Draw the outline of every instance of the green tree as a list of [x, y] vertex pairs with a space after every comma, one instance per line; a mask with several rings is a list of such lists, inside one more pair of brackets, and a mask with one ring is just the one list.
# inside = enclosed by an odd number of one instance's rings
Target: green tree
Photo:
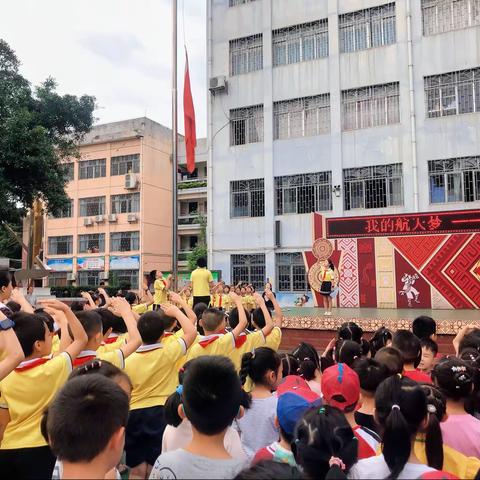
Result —
[[67, 200], [65, 186], [68, 180], [62, 163], [67, 157], [78, 156], [77, 144], [90, 129], [94, 120], [95, 98], [90, 96], [59, 95], [56, 91], [56, 83], [51, 77], [34, 89], [19, 72], [20, 63], [14, 52], [5, 41], [0, 39], [0, 220], [15, 223], [20, 215], [38, 198], [44, 201], [47, 210], [54, 211], [64, 206]]
[[[0, 225], [0, 257], [3, 257], [15, 259], [20, 259], [22, 255], [22, 247], [6, 228], [5, 228]], [[17, 235], [21, 238], [22, 236], [22, 224], [20, 212], [15, 215], [17, 217], [15, 222], [10, 223], [10, 226]]]
[[195, 223], [200, 225], [200, 229], [199, 240], [195, 248], [189, 253], [187, 257], [188, 267], [189, 271], [193, 271], [197, 266], [197, 260], [202, 257], [207, 258], [208, 251], [206, 241], [206, 234], [207, 220], [206, 216], [197, 212], [196, 218], [194, 222]]

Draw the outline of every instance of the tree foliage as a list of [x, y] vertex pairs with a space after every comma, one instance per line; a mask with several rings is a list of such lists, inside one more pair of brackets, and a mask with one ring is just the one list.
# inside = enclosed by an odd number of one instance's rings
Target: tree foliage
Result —
[[29, 82], [19, 72], [20, 63], [14, 52], [5, 41], [0, 39], [0, 221], [18, 222], [18, 213], [23, 213], [38, 198], [42, 199], [48, 211], [54, 211], [64, 206], [67, 201], [65, 186], [68, 180], [62, 163], [67, 157], [78, 156], [77, 143], [90, 130], [94, 120], [95, 98], [90, 96], [61, 95], [57, 93], [55, 80], [49, 78], [37, 88], [32, 88]]
[[202, 257], [207, 258], [208, 251], [206, 241], [206, 235], [207, 219], [205, 215], [198, 213], [197, 214], [194, 224], [195, 223], [200, 225], [200, 231], [198, 243], [194, 249], [189, 253], [187, 257], [188, 267], [189, 271], [193, 271], [197, 266], [197, 260]]

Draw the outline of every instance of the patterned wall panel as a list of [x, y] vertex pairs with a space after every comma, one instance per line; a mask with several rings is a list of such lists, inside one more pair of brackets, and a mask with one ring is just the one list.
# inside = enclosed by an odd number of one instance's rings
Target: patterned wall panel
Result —
[[394, 248], [388, 238], [382, 237], [377, 237], [375, 240], [376, 264], [377, 286], [377, 308], [396, 308], [395, 276], [394, 255]]
[[358, 262], [357, 239], [341, 239], [337, 241], [337, 247], [342, 253], [342, 260], [340, 268], [340, 291], [341, 289], [340, 304], [341, 307], [359, 307], [359, 293], [358, 270]]
[[368, 307], [375, 308], [377, 304], [376, 285], [375, 252], [375, 243], [373, 238], [361, 238], [357, 240], [358, 258], [359, 291], [360, 307]]

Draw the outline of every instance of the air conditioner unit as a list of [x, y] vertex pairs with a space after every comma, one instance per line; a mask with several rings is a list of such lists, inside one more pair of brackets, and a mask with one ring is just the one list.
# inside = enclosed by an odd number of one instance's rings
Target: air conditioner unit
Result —
[[214, 94], [217, 93], [223, 92], [227, 92], [228, 88], [228, 83], [225, 76], [216, 76], [218, 77], [213, 77], [209, 79], [209, 91]]
[[137, 178], [136, 174], [130, 173], [129, 173], [125, 175], [125, 183], [124, 185], [125, 189], [133, 189], [137, 188], [138, 181]]
[[275, 223], [275, 247], [281, 247], [281, 224], [280, 220], [276, 220]]
[[127, 221], [130, 223], [134, 223], [138, 222], [138, 218], [137, 214], [133, 213], [129, 214], [128, 213]]
[[99, 279], [102, 280], [108, 280], [109, 278], [109, 273], [107, 272], [100, 272], [99, 275]]
[[75, 273], [67, 273], [67, 281], [75, 281], [76, 279], [76, 277]]
[[104, 215], [98, 215], [96, 216], [95, 217], [95, 223], [100, 223], [104, 222], [105, 218]]
[[117, 215], [115, 214], [109, 214], [108, 216], [108, 220], [110, 223], [117, 222], [118, 218], [117, 220]]
[[84, 226], [92, 226], [93, 224], [93, 223], [92, 219], [87, 217], [88, 218], [84, 218]]

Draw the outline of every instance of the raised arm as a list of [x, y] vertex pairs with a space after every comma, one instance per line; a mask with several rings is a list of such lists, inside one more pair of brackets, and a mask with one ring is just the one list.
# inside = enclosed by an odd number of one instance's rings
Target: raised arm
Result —
[[97, 308], [97, 307], [91, 296], [89, 292], [81, 292], [81, 297], [87, 300], [88, 303], [91, 308]]
[[72, 342], [72, 338], [70, 337], [70, 333], [68, 327], [68, 321], [65, 313], [48, 307], [44, 307], [44, 311], [50, 315], [51, 315], [55, 322], [59, 325], [61, 333], [59, 348], [58, 354], [65, 351]]
[[183, 314], [177, 306], [169, 304], [162, 304], [161, 307], [163, 311], [167, 316], [171, 317], [176, 318], [180, 325], [183, 331], [183, 336], [181, 337], [185, 342], [187, 349], [191, 346], [195, 339], [197, 335], [197, 331], [195, 326], [187, 316]]
[[124, 298], [118, 297], [112, 298], [112, 311], [117, 315], [122, 317], [127, 327], [128, 335], [128, 342], [124, 343], [120, 348], [123, 354], [124, 358], [126, 358], [136, 351], [142, 342], [141, 336], [138, 330], [136, 320], [129, 304]]
[[27, 313], [34, 313], [34, 309], [31, 304], [27, 301], [21, 290], [17, 288], [16, 288], [12, 290], [12, 294], [11, 295], [10, 300], [14, 301], [20, 305], [21, 309], [21, 311], [23, 311]]
[[452, 342], [457, 356], [458, 356], [460, 352], [459, 351], [460, 344], [465, 335], [469, 334], [469, 333], [475, 329], [480, 328], [480, 326], [478, 325], [465, 325], [465, 326], [460, 329], [460, 330], [454, 338]]
[[265, 321], [265, 325], [262, 329], [262, 332], [265, 338], [270, 334], [274, 327], [274, 324], [270, 313], [268, 309], [262, 296], [256, 291], [253, 296], [258, 307], [261, 308]]
[[52, 299], [44, 299], [39, 302], [44, 308], [50, 308], [64, 313], [67, 320], [66, 328], [62, 329], [62, 338], [69, 326], [74, 341], [64, 350], [69, 354], [73, 361], [84, 348], [87, 343], [88, 339], [87, 335], [83, 327], [71, 309], [64, 303], [58, 300]]
[[238, 325], [231, 331], [235, 339], [244, 331], [247, 326], [248, 322], [244, 308], [240, 296], [233, 292], [230, 292], [230, 297], [232, 301], [238, 309], [239, 321]]
[[100, 294], [104, 297], [105, 301], [105, 303], [104, 307], [108, 307], [109, 306], [111, 302], [111, 298], [108, 294], [104, 288], [100, 287], [98, 289], [99, 294]]
[[282, 310], [275, 296], [271, 290], [268, 289], [265, 291], [267, 296], [272, 303], [274, 307], [275, 315], [274, 322], [274, 326], [281, 328], [282, 327], [282, 323], [283, 315]]
[[[0, 381], [4, 378], [17, 367], [20, 362], [25, 358], [23, 350], [15, 333], [12, 327], [8, 329], [0, 331], [0, 349], [3, 353], [3, 359], [0, 363]], [[10, 322], [4, 314], [0, 311], [0, 321], [6, 321]]]
[[171, 284], [172, 274], [169, 274], [165, 280], [165, 288], [168, 290], [170, 288]]
[[195, 314], [188, 304], [181, 296], [181, 295], [174, 292], [169, 292], [169, 297], [170, 301], [180, 306], [180, 307], [184, 309], [186, 315], [195, 327], [196, 326], [197, 320], [197, 318]]

